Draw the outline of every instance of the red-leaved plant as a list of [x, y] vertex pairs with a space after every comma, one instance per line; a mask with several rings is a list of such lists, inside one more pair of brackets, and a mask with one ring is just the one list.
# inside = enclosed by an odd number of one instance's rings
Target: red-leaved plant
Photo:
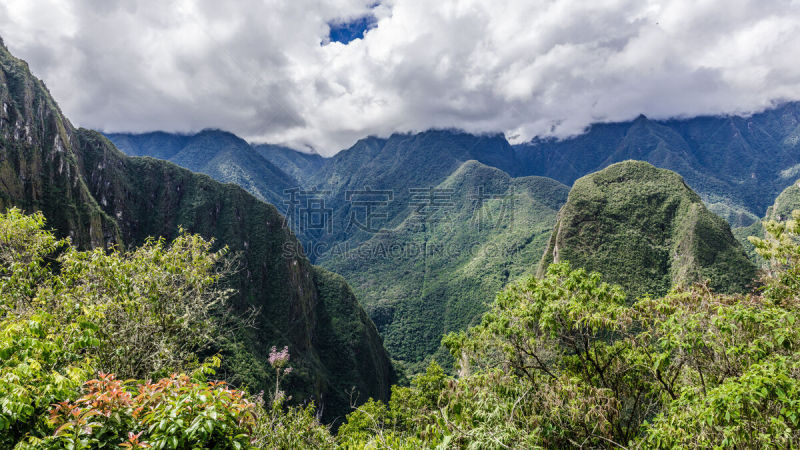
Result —
[[208, 448], [248, 448], [255, 420], [253, 403], [247, 400], [244, 393], [230, 388], [223, 382], [204, 382], [183, 374], [175, 374], [154, 382], [119, 381], [111, 374], [99, 373], [98, 378], [85, 382], [82, 396], [74, 401], [57, 403], [50, 411], [50, 420], [57, 430], [46, 441], [78, 447], [118, 445], [127, 448], [193, 448], [197, 446]]

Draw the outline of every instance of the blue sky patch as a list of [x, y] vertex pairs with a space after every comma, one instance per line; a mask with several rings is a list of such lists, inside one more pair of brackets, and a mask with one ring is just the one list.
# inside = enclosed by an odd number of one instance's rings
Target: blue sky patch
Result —
[[377, 26], [377, 20], [375, 16], [371, 15], [367, 15], [347, 22], [333, 22], [329, 23], [330, 29], [329, 38], [331, 42], [338, 42], [346, 44], [356, 39], [362, 39], [366, 31]]

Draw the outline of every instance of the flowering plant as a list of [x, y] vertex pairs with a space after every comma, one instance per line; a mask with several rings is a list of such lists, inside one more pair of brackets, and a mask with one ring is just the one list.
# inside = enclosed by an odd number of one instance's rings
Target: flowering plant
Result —
[[279, 407], [282, 403], [286, 394], [280, 389], [280, 381], [282, 377], [284, 377], [292, 372], [292, 367], [288, 365], [290, 357], [288, 346], [284, 346], [282, 350], [278, 351], [276, 346], [272, 346], [269, 356], [269, 363], [276, 371], [276, 379], [275, 390], [273, 394], [273, 407]]

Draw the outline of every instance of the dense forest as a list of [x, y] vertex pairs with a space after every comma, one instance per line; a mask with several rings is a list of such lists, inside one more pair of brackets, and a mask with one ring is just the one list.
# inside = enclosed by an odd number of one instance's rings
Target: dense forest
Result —
[[[158, 132], [140, 134], [118, 133], [107, 135], [124, 153], [164, 159], [244, 188], [257, 197], [273, 201], [291, 227], [311, 261], [343, 276], [384, 339], [384, 344], [398, 366], [417, 373], [434, 360], [449, 369], [453, 360], [439, 342], [442, 335], [477, 323], [495, 292], [531, 273], [543, 274], [553, 255], [548, 253], [543, 264], [536, 266], [550, 243], [577, 267], [598, 270], [632, 294], [664, 295], [678, 280], [708, 278], [714, 288], [727, 292], [746, 290], [756, 270], [733, 241], [729, 227], [752, 261], [760, 263], [747, 237], [762, 234], [760, 220], [780, 192], [795, 181], [800, 161], [797, 157], [800, 103], [789, 102], [749, 116], [694, 117], [677, 120], [652, 120], [642, 116], [627, 122], [594, 124], [579, 136], [563, 139], [537, 139], [525, 144], [511, 145], [503, 134], [473, 134], [449, 128], [365, 138], [329, 158], [272, 145], [249, 144], [225, 131], [209, 130], [187, 135]], [[307, 214], [315, 201], [327, 226], [309, 226]], [[636, 171], [629, 160], [641, 161], [672, 172]], [[598, 182], [611, 176], [623, 170], [626, 183]], [[364, 227], [368, 207], [373, 214], [372, 227]], [[556, 219], [570, 192], [572, 200]], [[360, 199], [371, 194], [371, 207]], [[304, 192], [297, 199], [287, 192]], [[287, 177], [295, 184], [287, 189]]]

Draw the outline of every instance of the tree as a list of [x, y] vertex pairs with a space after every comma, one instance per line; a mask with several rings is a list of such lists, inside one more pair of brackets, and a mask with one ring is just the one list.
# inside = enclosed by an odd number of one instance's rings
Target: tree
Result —
[[767, 270], [764, 278], [765, 286], [764, 292], [767, 297], [776, 301], [790, 301], [797, 302], [800, 294], [800, 210], [794, 210], [791, 215], [792, 219], [784, 222], [771, 220], [764, 223], [766, 237], [762, 239], [754, 236], [747, 238], [755, 247], [757, 254], [767, 262]]

